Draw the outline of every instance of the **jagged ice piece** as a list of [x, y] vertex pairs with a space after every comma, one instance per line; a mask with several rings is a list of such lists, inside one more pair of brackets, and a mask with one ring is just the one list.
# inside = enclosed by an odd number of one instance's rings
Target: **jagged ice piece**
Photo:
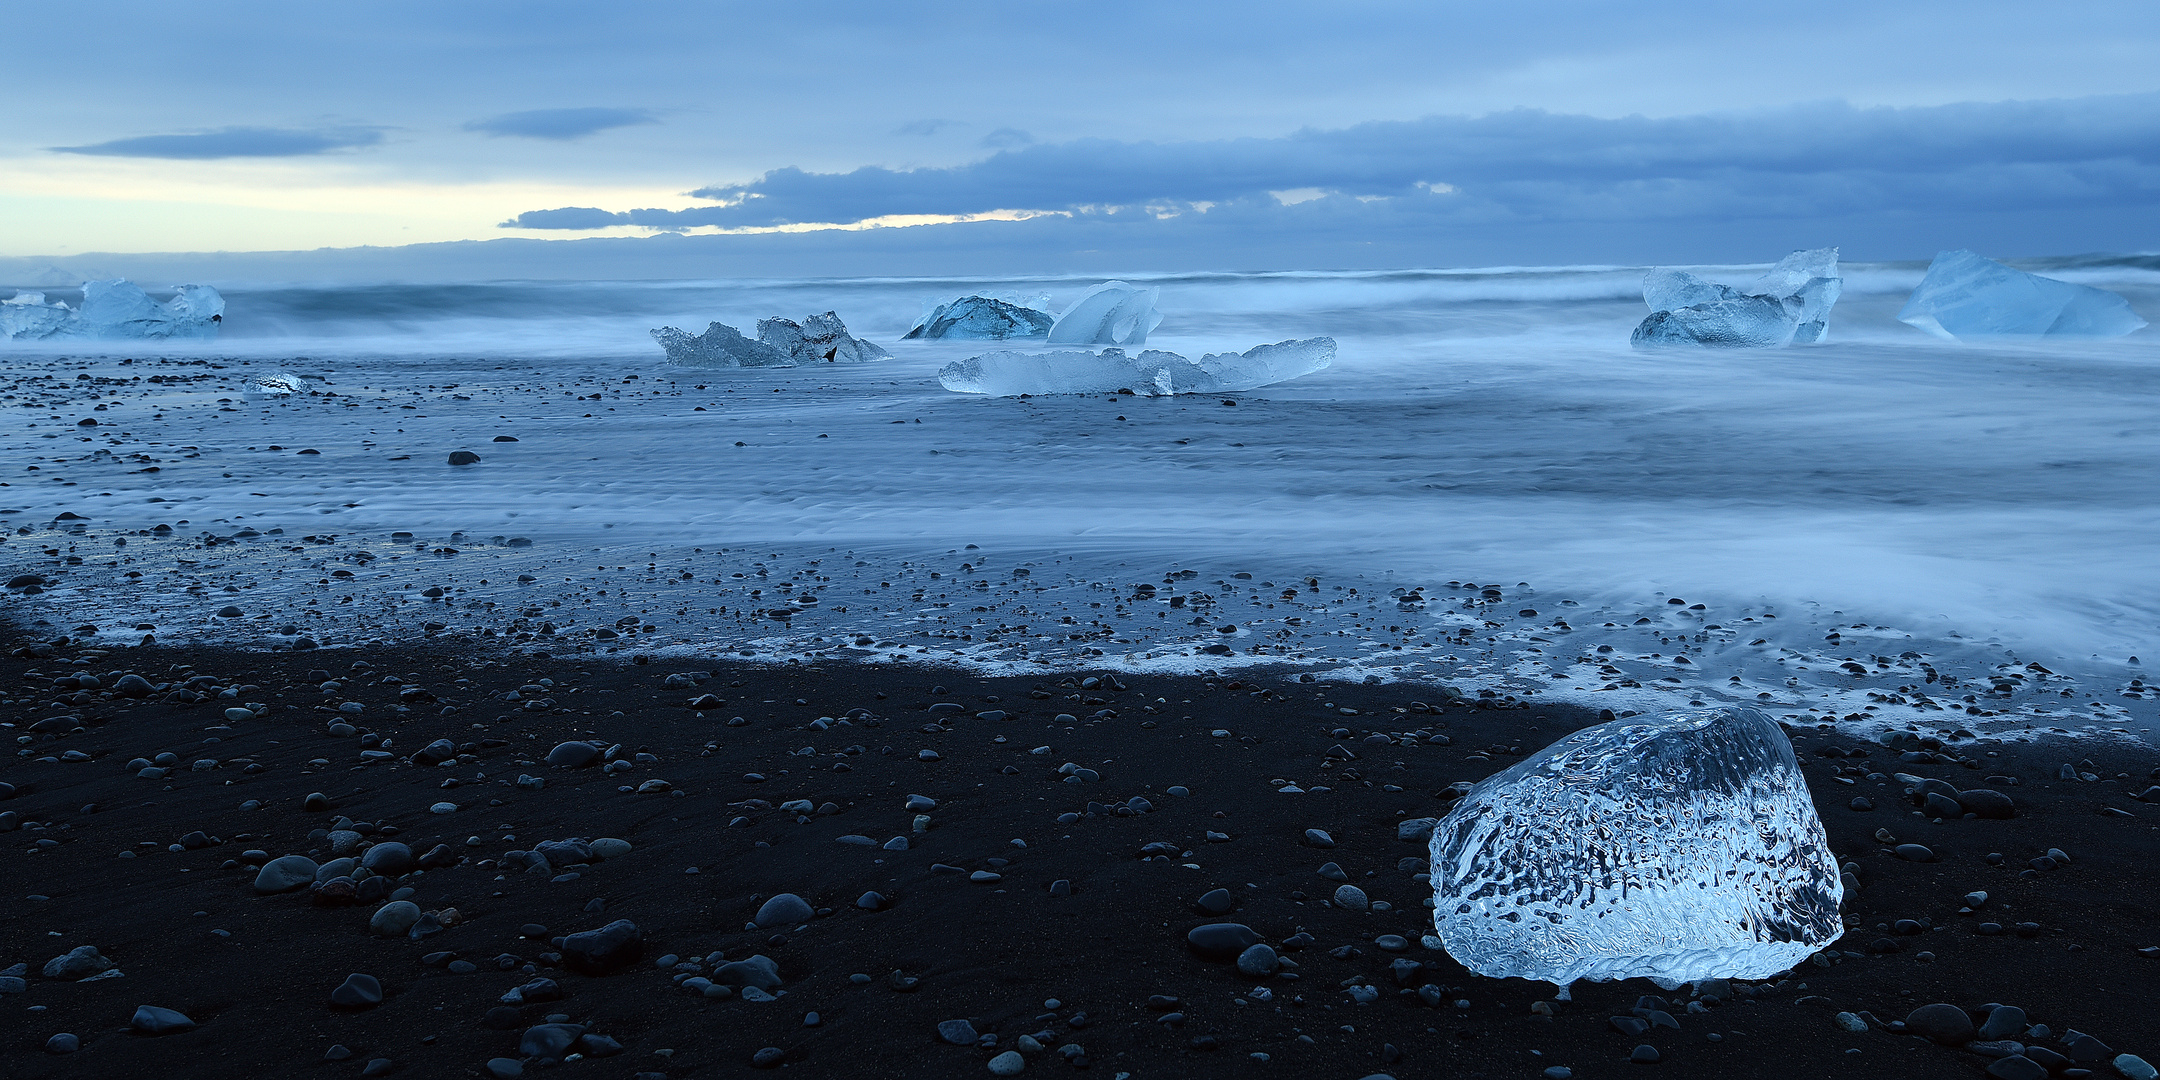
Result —
[[2111, 292], [2018, 271], [1966, 250], [1940, 252], [1896, 318], [1935, 336], [1949, 340], [2034, 336], [2104, 339], [2125, 335], [2148, 325], [2121, 296]]
[[807, 317], [799, 324], [791, 320], [776, 318], [759, 320], [758, 340], [788, 357], [791, 364], [828, 363], [860, 363], [889, 358], [890, 354], [867, 340], [851, 337], [844, 324], [833, 311]]
[[215, 338], [221, 325], [225, 304], [218, 290], [204, 285], [178, 285], [176, 297], [162, 303], [152, 299], [139, 287], [124, 279], [85, 282], [83, 304], [72, 311], [63, 304], [46, 304], [41, 293], [24, 293], [0, 305], [0, 337], [16, 340], [58, 338], [144, 339]]
[[746, 338], [734, 327], [713, 321], [702, 335], [693, 335], [673, 326], [650, 330], [652, 337], [664, 348], [669, 362], [686, 366], [721, 367], [771, 367], [792, 366], [792, 358], [772, 346]]
[[1719, 708], [1622, 719], [1583, 729], [1476, 785], [1438, 824], [1430, 841], [1435, 930], [1449, 954], [1477, 974], [1569, 983], [1648, 977], [1667, 987], [1710, 978], [1759, 979], [1790, 968], [1842, 936], [1840, 872], [1787, 738], [1774, 722], [1754, 708]]
[[1057, 317], [1048, 334], [1048, 342], [1062, 344], [1099, 344], [1125, 346], [1140, 346], [1163, 319], [1155, 309], [1160, 289], [1136, 287], [1121, 281], [1110, 281], [1093, 287]]
[[922, 319], [904, 335], [904, 339], [960, 339], [983, 340], [1034, 339], [1046, 338], [1056, 319], [1045, 311], [1005, 299], [971, 295], [927, 306]]
[[286, 397], [306, 391], [305, 383], [300, 375], [283, 369], [249, 375], [242, 381], [243, 397], [251, 401]]
[[1793, 251], [1743, 291], [1665, 267], [1651, 270], [1644, 277], [1644, 298], [1652, 313], [1632, 332], [1631, 343], [1637, 347], [1686, 346], [1725, 348], [1766, 348], [1820, 342], [1827, 336], [1827, 316], [1841, 294], [1842, 283], [1837, 271], [1838, 248]]
[[947, 390], [1000, 396], [1132, 392], [1140, 396], [1164, 396], [1181, 393], [1218, 393], [1248, 390], [1322, 370], [1331, 364], [1337, 347], [1334, 339], [1324, 337], [1257, 346], [1243, 353], [1208, 354], [1196, 362], [1174, 353], [1150, 349], [1132, 357], [1116, 347], [1101, 352], [1061, 351], [1044, 353], [994, 352], [948, 364], [938, 372], [939, 381]]

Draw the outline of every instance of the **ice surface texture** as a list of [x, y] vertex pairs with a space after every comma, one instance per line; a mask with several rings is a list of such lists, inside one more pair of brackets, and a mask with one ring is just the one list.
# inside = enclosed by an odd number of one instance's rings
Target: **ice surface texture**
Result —
[[1778, 726], [1758, 710], [1718, 708], [1617, 720], [1578, 731], [1472, 788], [1436, 827], [1430, 844], [1436, 932], [1450, 955], [1479, 975], [1569, 982], [1647, 977], [1668, 985], [1711, 978], [1761, 978], [1789, 968], [1842, 935], [1840, 873], [1789, 742]]
[[1056, 319], [1033, 304], [1017, 302], [1013, 299], [968, 295], [950, 301], [927, 303], [922, 317], [903, 339], [962, 339], [985, 340], [1038, 339], [1047, 337]]
[[889, 358], [889, 353], [869, 341], [852, 337], [834, 311], [807, 317], [801, 323], [779, 318], [759, 320], [757, 340], [746, 339], [736, 328], [713, 321], [704, 334], [695, 336], [675, 327], [652, 329], [651, 336], [663, 347], [670, 362], [686, 366], [725, 367], [788, 367], [823, 362], [858, 363]]
[[1333, 338], [1321, 337], [1258, 346], [1243, 353], [1207, 354], [1197, 361], [1169, 352], [1148, 349], [1133, 357], [1114, 347], [1097, 354], [1083, 351], [1060, 351], [1044, 353], [994, 352], [948, 364], [938, 372], [939, 383], [949, 390], [1001, 396], [1131, 392], [1141, 396], [1164, 396], [1181, 393], [1216, 393], [1240, 391], [1287, 380], [1329, 367], [1337, 349]]
[[282, 369], [248, 375], [242, 382], [243, 397], [250, 401], [281, 398], [307, 392], [303, 376]]
[[1121, 281], [1110, 281], [1093, 287], [1057, 317], [1048, 334], [1048, 341], [1057, 344], [1099, 344], [1131, 347], [1145, 344], [1146, 338], [1162, 321], [1162, 315], [1154, 309], [1160, 290], [1152, 287], [1140, 288]]
[[42, 292], [23, 292], [0, 304], [0, 340], [28, 341], [55, 338], [146, 339], [215, 338], [221, 324], [225, 303], [216, 289], [201, 285], [182, 285], [173, 299], [161, 303], [150, 298], [141, 288], [124, 279], [84, 283], [84, 300], [80, 309], [71, 309], [62, 303], [47, 303]]
[[2147, 325], [2120, 295], [2103, 290], [2021, 272], [1966, 250], [1940, 252], [1896, 318], [1928, 333], [1947, 340], [2034, 336], [2099, 339], [2123, 336]]
[[1837, 248], [1794, 251], [1742, 291], [1667, 268], [1654, 269], [1644, 276], [1644, 299], [1652, 312], [1635, 330], [1630, 341], [1637, 347], [1682, 346], [1737, 348], [1766, 348], [1821, 342], [1827, 335], [1827, 315], [1841, 294], [1842, 282], [1837, 270]]

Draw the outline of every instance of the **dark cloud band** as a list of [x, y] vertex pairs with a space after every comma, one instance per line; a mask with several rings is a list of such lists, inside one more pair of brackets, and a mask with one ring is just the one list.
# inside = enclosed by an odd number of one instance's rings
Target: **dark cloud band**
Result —
[[380, 128], [288, 129], [249, 127], [229, 127], [208, 132], [134, 137], [86, 145], [49, 148], [56, 152], [84, 155], [182, 160], [208, 160], [233, 158], [310, 156], [378, 145], [384, 140]]

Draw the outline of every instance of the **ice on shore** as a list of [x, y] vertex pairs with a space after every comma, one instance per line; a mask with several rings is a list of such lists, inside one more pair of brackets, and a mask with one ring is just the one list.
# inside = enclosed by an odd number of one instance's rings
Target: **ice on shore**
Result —
[[58, 302], [48, 303], [42, 292], [23, 292], [0, 304], [0, 339], [23, 341], [62, 338], [135, 339], [215, 338], [220, 327], [226, 303], [217, 289], [202, 285], [181, 285], [172, 299], [162, 302], [151, 299], [141, 288], [124, 279], [84, 283], [84, 299], [79, 310]]
[[1046, 338], [1056, 320], [1040, 306], [1048, 302], [1047, 295], [1024, 303], [1016, 298], [996, 298], [977, 295], [967, 295], [948, 301], [926, 303], [922, 317], [903, 339], [961, 339], [984, 340], [1035, 339]]
[[2038, 336], [2093, 339], [2117, 338], [2148, 325], [2119, 294], [2015, 270], [1967, 250], [1940, 252], [1896, 318], [1934, 336], [1948, 340]]
[[1058, 344], [1095, 344], [1131, 347], [1145, 344], [1147, 336], [1162, 322], [1162, 316], [1154, 307], [1161, 291], [1155, 287], [1142, 288], [1120, 281], [1109, 281], [1091, 288], [1056, 318], [1047, 336], [1048, 342]]
[[821, 362], [856, 363], [889, 358], [889, 353], [869, 341], [851, 337], [843, 323], [833, 311], [807, 317], [801, 323], [779, 318], [759, 320], [757, 340], [746, 339], [737, 328], [713, 321], [703, 335], [693, 335], [673, 326], [650, 330], [652, 337], [663, 347], [670, 362], [687, 366], [724, 367], [788, 367]]
[[1449, 954], [1477, 974], [1568, 983], [1646, 977], [1668, 986], [1711, 978], [1762, 978], [1792, 967], [1841, 936], [1842, 881], [1790, 743], [1776, 723], [1752, 708], [1717, 708], [1615, 720], [1578, 731], [1470, 789], [1435, 828], [1430, 844], [1435, 930]]
[[244, 400], [253, 401], [286, 397], [307, 392], [303, 376], [282, 369], [251, 374], [244, 379], [242, 385]]
[[1243, 391], [1292, 379], [1329, 367], [1335, 357], [1336, 341], [1323, 337], [1256, 346], [1243, 353], [1207, 354], [1196, 361], [1166, 351], [1148, 350], [1129, 357], [1122, 348], [1108, 348], [1098, 354], [1084, 351], [1059, 351], [1044, 353], [994, 352], [948, 364], [938, 372], [939, 381], [947, 390], [1002, 396], [1131, 392], [1141, 396]]
[[1686, 346], [1725, 348], [1769, 348], [1822, 342], [1827, 336], [1827, 316], [1841, 294], [1842, 280], [1837, 271], [1837, 248], [1794, 251], [1743, 290], [1711, 282], [1685, 272], [1661, 267], [1645, 274], [1644, 298], [1652, 313], [1632, 332], [1631, 343], [1637, 347]]

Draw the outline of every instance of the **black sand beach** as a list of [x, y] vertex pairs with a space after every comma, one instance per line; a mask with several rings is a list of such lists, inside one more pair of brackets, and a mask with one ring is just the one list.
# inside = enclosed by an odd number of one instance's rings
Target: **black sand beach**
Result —
[[[2160, 805], [2141, 802], [2160, 756], [2137, 742], [1956, 740], [1921, 761], [1829, 731], [1792, 732], [1834, 849], [1856, 876], [1842, 941], [1781, 979], [1665, 992], [1645, 981], [1577, 985], [1566, 1003], [1548, 985], [1476, 977], [1419, 939], [1431, 929], [1420, 842], [1398, 839], [1400, 821], [1445, 813], [1449, 785], [1482, 778], [1598, 716], [1568, 707], [1487, 708], [1409, 684], [1345, 686], [1274, 675], [989, 678], [917, 668], [543, 659], [448, 643], [272, 654], [152, 646], [105, 651], [31, 645], [0, 661], [1, 716], [19, 745], [0, 770], [13, 792], [0, 806], [0, 966], [28, 965], [0, 1004], [10, 1077], [488, 1076], [512, 1066], [589, 1076], [734, 1076], [765, 1066], [793, 1076], [982, 1076], [999, 1053], [1020, 1049], [1026, 1075], [1080, 1069], [1108, 1077], [1539, 1077], [1543, 1076], [1944, 1077], [1979, 1076], [1996, 1058], [1894, 1029], [1921, 1005], [2017, 1005], [2047, 1036], [2015, 1035], [2061, 1075], [2114, 1075], [2113, 1054], [2156, 1056], [2149, 991], [2160, 964], [2160, 909], [2151, 868], [2160, 856]], [[370, 902], [321, 907], [306, 890], [259, 896], [258, 863], [292, 853], [330, 860], [329, 828], [351, 823], [364, 845], [403, 843], [425, 868], [388, 883], [445, 927], [418, 940], [369, 932], [384, 886], [357, 885]], [[1187, 948], [1188, 930], [1222, 920], [1246, 924], [1298, 964], [1259, 982]], [[1899, 772], [2008, 793], [2015, 817], [1930, 819], [1904, 798]], [[756, 955], [776, 965], [776, 1000], [715, 999], [674, 983]], [[600, 975], [555, 940], [622, 920], [634, 923], [642, 944]], [[572, 838], [628, 840], [630, 852], [584, 863], [563, 847], [544, 872], [508, 866], [505, 855]], [[78, 982], [42, 975], [48, 960], [91, 945], [124, 974]], [[527, 1030], [556, 1021], [605, 1038], [551, 1054], [520, 1054]], [[573, 739], [613, 748], [618, 766], [548, 767], [549, 750]], [[817, 910], [808, 920], [746, 930], [767, 898], [796, 893]], [[139, 1005], [178, 1010], [194, 1028], [156, 1037], [129, 1030]], [[1328, 862], [1391, 911], [1334, 908]], [[339, 1009], [331, 994], [357, 972], [380, 982], [380, 1005]], [[504, 994], [549, 979], [561, 997], [505, 1006]], [[985, 1045], [952, 1045], [939, 1024], [963, 1018]], [[163, 686], [139, 698], [114, 691], [123, 673]], [[1894, 843], [1926, 844], [1936, 862], [1898, 859]], [[1196, 902], [1220, 887], [1233, 909], [1217, 916]], [[163, 777], [129, 762], [173, 754]], [[228, 721], [223, 710], [251, 702], [266, 714]], [[60, 1032], [80, 1040], [73, 1054], [46, 1052]], [[2072, 861], [2027, 873], [2051, 847]]]

